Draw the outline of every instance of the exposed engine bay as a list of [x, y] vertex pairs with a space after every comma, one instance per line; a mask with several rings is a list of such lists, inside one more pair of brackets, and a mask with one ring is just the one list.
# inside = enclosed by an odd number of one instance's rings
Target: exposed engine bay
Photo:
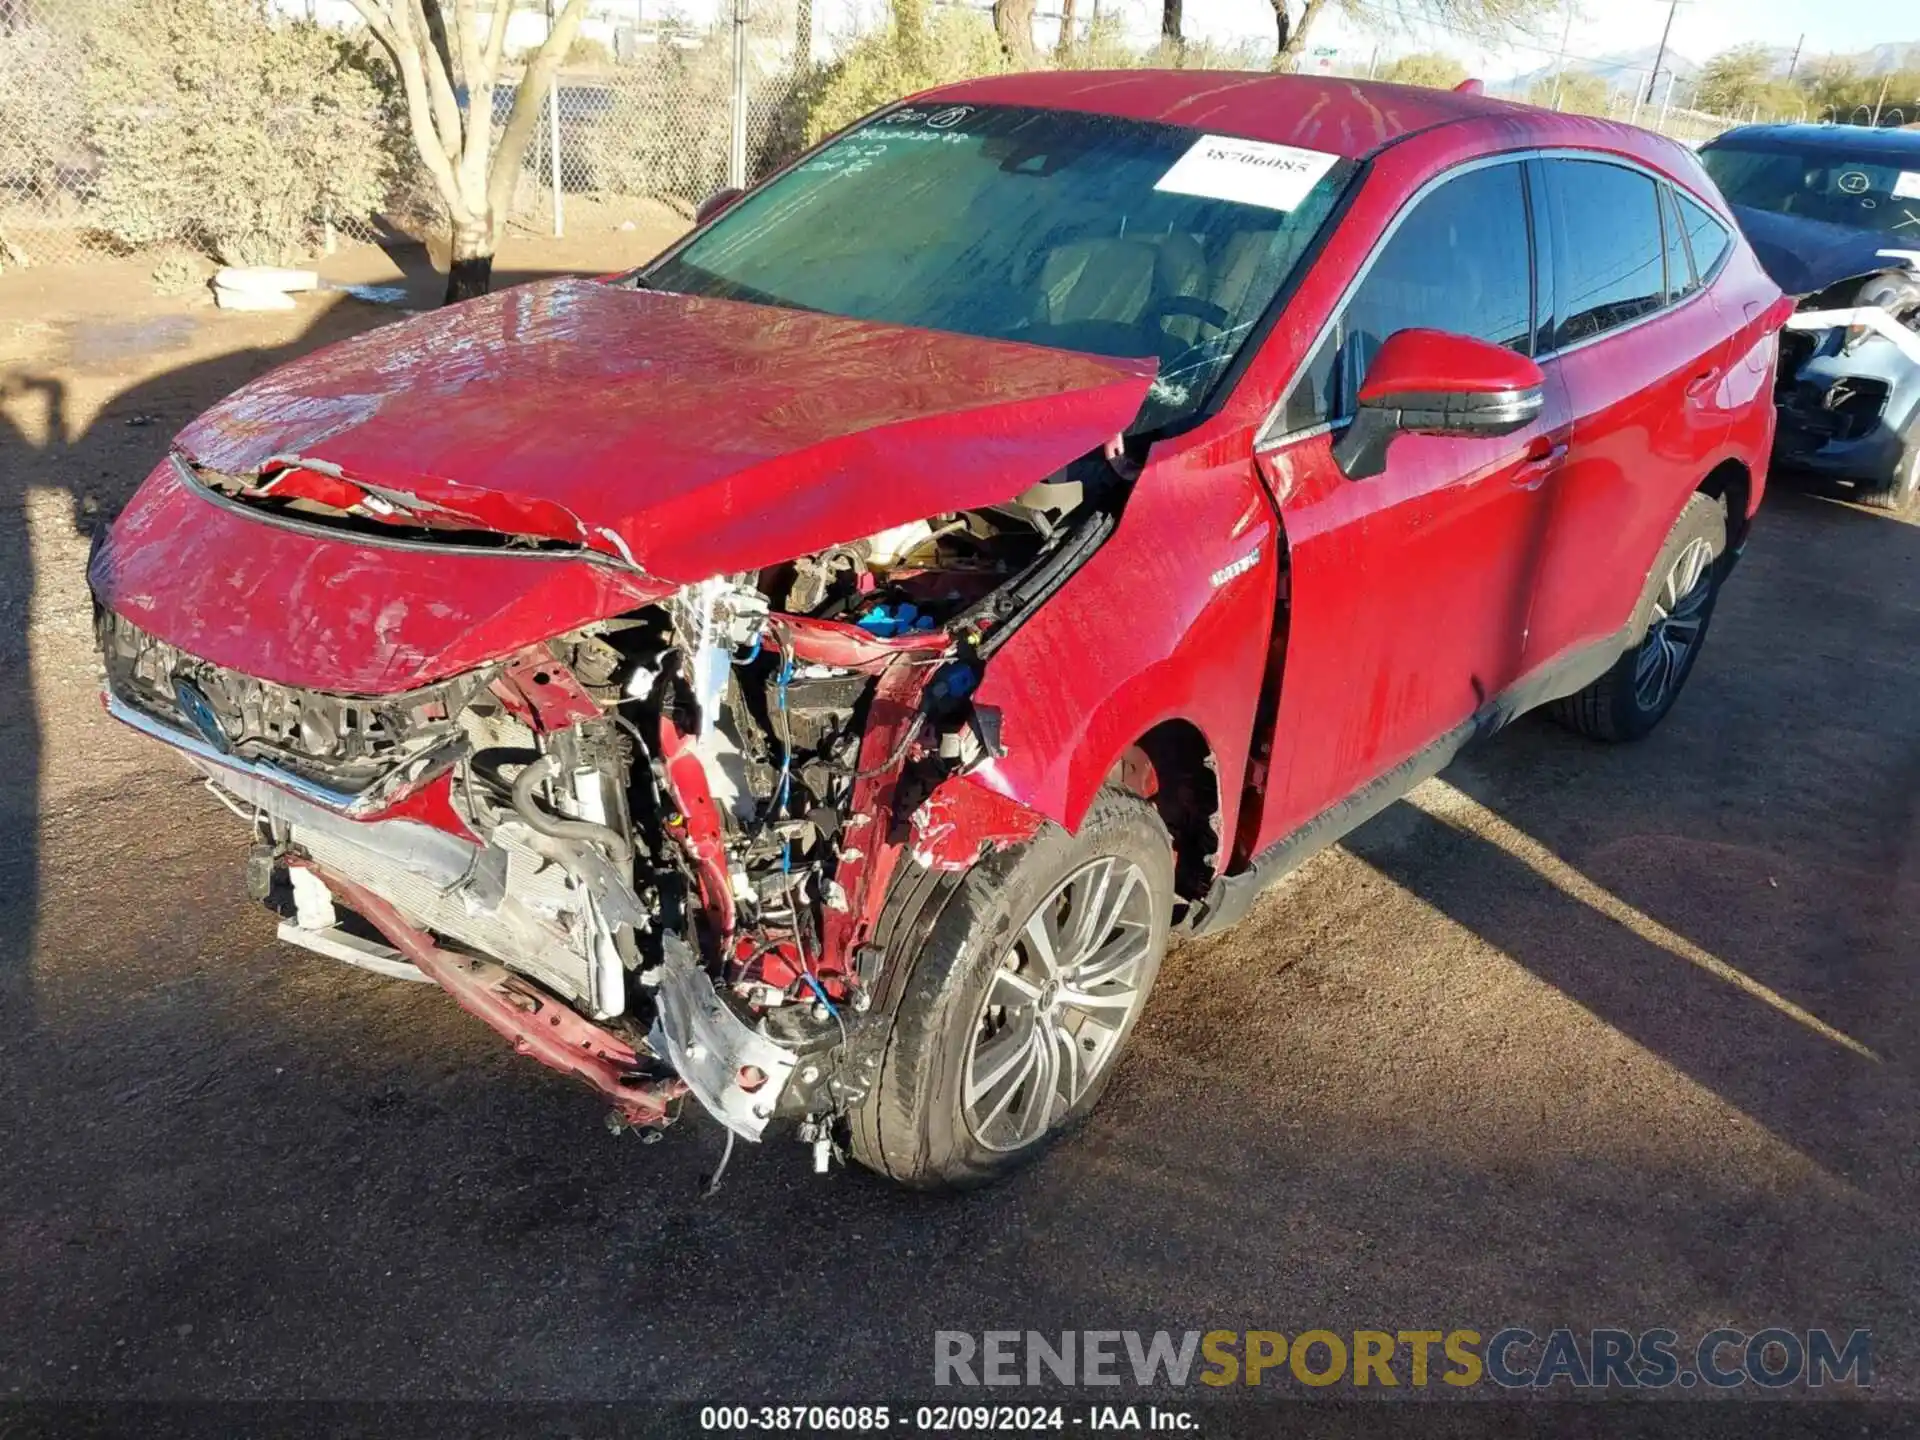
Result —
[[[1840, 474], [1872, 479], [1902, 464], [1904, 433], [1920, 419], [1920, 273], [1903, 262], [1864, 276], [1852, 276], [1802, 297], [1782, 333], [1775, 399], [1781, 416], [1780, 449], [1785, 460]], [[1891, 251], [1881, 258], [1898, 259]]]
[[[776, 1117], [795, 1121], [824, 1169], [838, 1119], [867, 1093], [879, 1065], [869, 1021], [887, 950], [874, 941], [898, 863], [957, 871], [988, 844], [1032, 833], [1040, 818], [1018, 806], [960, 840], [929, 832], [927, 802], [940, 786], [1001, 752], [997, 715], [972, 700], [994, 651], [1110, 534], [1126, 489], [1119, 462], [1093, 453], [1007, 504], [932, 517], [755, 572], [711, 577], [478, 669], [403, 695], [364, 699], [299, 690], [223, 670], [153, 638], [104, 606], [96, 615], [114, 714], [189, 753], [220, 797], [256, 828], [248, 885], [283, 914], [284, 939], [385, 973], [436, 980], [530, 1054], [584, 1077], [613, 1102], [616, 1128], [667, 1125], [688, 1092], [736, 1135], [757, 1140]], [[296, 496], [300, 524], [362, 528], [377, 516], [309, 491]], [[270, 515], [287, 499], [261, 486], [223, 492]]]

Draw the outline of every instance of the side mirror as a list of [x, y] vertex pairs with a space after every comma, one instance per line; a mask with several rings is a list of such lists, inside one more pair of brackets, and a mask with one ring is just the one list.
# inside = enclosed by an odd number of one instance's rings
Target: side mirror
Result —
[[1333, 447], [1333, 456], [1348, 479], [1367, 479], [1384, 471], [1387, 449], [1395, 436], [1402, 433], [1469, 437], [1506, 435], [1529, 425], [1542, 411], [1544, 376], [1532, 359], [1486, 341], [1435, 330], [1407, 329], [1388, 337], [1369, 366], [1358, 392], [1355, 418]]
[[697, 208], [694, 217], [695, 226], [702, 226], [730, 207], [743, 195], [744, 191], [736, 187], [724, 187], [710, 194]]

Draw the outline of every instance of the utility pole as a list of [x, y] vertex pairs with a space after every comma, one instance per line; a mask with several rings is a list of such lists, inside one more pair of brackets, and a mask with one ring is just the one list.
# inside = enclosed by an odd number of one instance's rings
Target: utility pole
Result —
[[1556, 64], [1552, 108], [1557, 111], [1560, 107], [1567, 55], [1574, 12], [1573, 0], [1565, 0], [1563, 28]]
[[1785, 78], [1785, 83], [1790, 85], [1797, 70], [1798, 61], [1801, 55], [1805, 37], [1804, 31], [1796, 42]]
[[732, 0], [732, 87], [730, 101], [729, 187], [743, 190], [747, 182], [747, 34], [749, 0]]
[[1669, 10], [1644, 98], [1644, 103], [1651, 103], [1654, 98], [1655, 87], [1664, 59], [1670, 39], [1671, 31], [1678, 7], [1682, 0], [1670, 0]]
[[[563, 179], [560, 118], [561, 92], [561, 72], [557, 67], [549, 83], [547, 102], [549, 125], [549, 160], [553, 235], [560, 238], [564, 235]], [[546, 0], [547, 34], [551, 36], [555, 18], [554, 0]], [[508, 11], [503, 4], [496, 3], [494, 24], [505, 24]]]

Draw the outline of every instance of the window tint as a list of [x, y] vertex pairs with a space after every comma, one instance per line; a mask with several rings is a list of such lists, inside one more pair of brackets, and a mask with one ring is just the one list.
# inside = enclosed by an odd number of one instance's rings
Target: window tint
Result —
[[1661, 307], [1666, 285], [1655, 181], [1642, 173], [1602, 162], [1554, 159], [1544, 164], [1550, 209], [1555, 221], [1555, 291], [1560, 320], [1554, 343], [1561, 346], [1598, 335]]
[[1473, 336], [1529, 353], [1532, 285], [1527, 218], [1519, 163], [1480, 168], [1450, 180], [1423, 199], [1382, 248], [1337, 323], [1320, 344], [1289, 396], [1279, 427], [1287, 433], [1351, 415], [1351, 397], [1384, 339], [1405, 328], [1428, 328]]
[[1707, 209], [1682, 194], [1677, 199], [1695, 268], [1703, 281], [1711, 280], [1730, 248], [1732, 238], [1725, 226]]
[[1684, 229], [1677, 210], [1677, 197], [1673, 187], [1663, 184], [1658, 187], [1661, 198], [1661, 216], [1666, 239], [1666, 250], [1668, 261], [1668, 299], [1675, 302], [1698, 291], [1702, 283], [1689, 261], [1688, 250], [1682, 237]]

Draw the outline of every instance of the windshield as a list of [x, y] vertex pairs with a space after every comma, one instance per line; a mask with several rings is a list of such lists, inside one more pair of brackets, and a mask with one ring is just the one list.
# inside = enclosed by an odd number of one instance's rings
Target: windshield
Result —
[[955, 105], [896, 109], [868, 121], [744, 200], [642, 278], [649, 288], [816, 310], [842, 316], [1121, 357], [1155, 357], [1160, 371], [1134, 430], [1156, 427], [1198, 408], [1326, 218], [1353, 164], [1319, 152], [1215, 136], [1176, 126], [1021, 107]]
[[1785, 141], [1759, 145], [1738, 143], [1708, 147], [1700, 153], [1705, 167], [1728, 201], [1737, 205], [1862, 230], [1872, 231], [1920, 242], [1920, 154], [1906, 160], [1883, 156], [1853, 158], [1824, 146], [1799, 148]]

